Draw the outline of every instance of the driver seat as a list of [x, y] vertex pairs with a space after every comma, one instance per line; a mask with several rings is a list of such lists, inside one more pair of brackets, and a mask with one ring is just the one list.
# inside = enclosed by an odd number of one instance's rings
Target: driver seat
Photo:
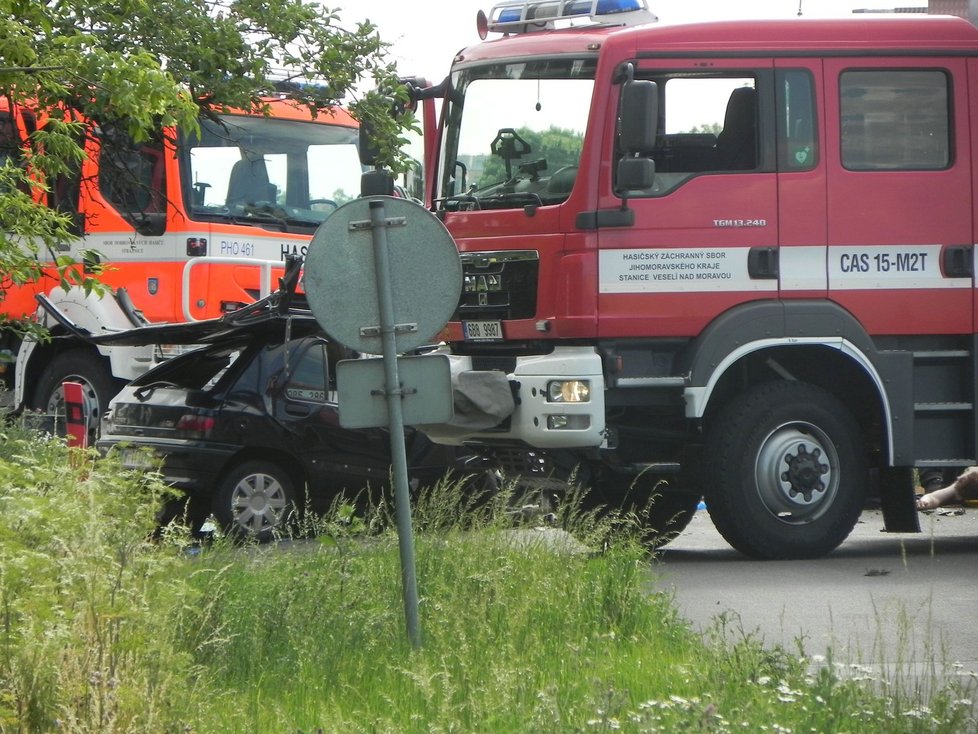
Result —
[[233, 165], [230, 175], [226, 203], [228, 207], [239, 205], [253, 205], [259, 202], [275, 203], [277, 188], [269, 182], [266, 166], [263, 158], [259, 157], [252, 160], [243, 158]]

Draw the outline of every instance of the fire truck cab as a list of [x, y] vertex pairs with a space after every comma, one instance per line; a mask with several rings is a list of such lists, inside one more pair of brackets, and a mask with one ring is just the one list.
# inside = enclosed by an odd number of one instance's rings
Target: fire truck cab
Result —
[[[122, 126], [98, 125], [80, 170], [49, 183], [48, 192], [35, 192], [37, 199], [74, 217], [78, 239], [60, 244], [57, 252], [40, 254], [41, 259], [69, 256], [86, 268], [85, 253], [91, 250], [106, 268], [99, 280], [112, 288], [112, 297], [97, 298], [78, 289], [62, 290], [54, 273], [39, 282], [6, 288], [0, 308], [11, 319], [36, 317], [51, 327], [51, 341], [22, 341], [10, 332], [0, 335], [0, 387], [9, 388], [7, 403], [64, 415], [61, 385], [66, 379], [83, 383], [88, 424], [94, 431], [109, 400], [124, 383], [141, 374], [165, 354], [160, 347], [97, 347], [75, 338], [38, 308], [36, 295], [42, 293], [78, 327], [99, 334], [151, 323], [188, 321], [215, 317], [269, 294], [287, 256], [303, 256], [315, 229], [339, 204], [358, 195], [362, 168], [358, 158], [358, 124], [340, 108], [313, 118], [305, 108], [284, 99], [268, 99], [268, 114], [229, 111], [201, 121], [200, 134], [161, 129], [152, 140], [135, 143]], [[0, 154], [19, 161], [32, 133], [44, 125], [43, 114], [27, 105], [11, 107], [0, 101]]]
[[417, 94], [445, 96], [438, 129], [429, 131], [429, 203], [457, 240], [464, 268], [464, 290], [456, 316], [445, 330], [462, 420], [426, 430], [437, 441], [473, 445], [534, 473], [578, 470], [598, 498], [642, 504], [657, 493], [661, 509], [649, 521], [674, 531], [684, 527], [702, 496], [717, 528], [736, 549], [756, 558], [815, 557], [832, 551], [852, 531], [875, 478], [889, 531], [918, 531], [912, 470], [958, 468], [976, 463], [975, 215], [978, 204], [978, 30], [959, 18], [891, 16], [677, 24], [658, 23], [642, 0], [519, 0], [500, 4], [481, 20], [483, 32], [502, 35], [458, 53], [446, 84]]

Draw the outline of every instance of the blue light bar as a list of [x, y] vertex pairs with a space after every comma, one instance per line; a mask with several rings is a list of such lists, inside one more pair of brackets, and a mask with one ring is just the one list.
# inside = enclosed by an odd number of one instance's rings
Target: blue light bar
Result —
[[565, 15], [606, 15], [647, 9], [644, 0], [599, 0], [595, 3], [590, 0], [572, 0], [566, 4]]
[[612, 23], [620, 25], [632, 25], [657, 21], [656, 16], [649, 11], [646, 0], [504, 0], [493, 7], [488, 17], [488, 30], [493, 32], [514, 33], [552, 29], [555, 21], [563, 19], [576, 20], [587, 18], [596, 23]]

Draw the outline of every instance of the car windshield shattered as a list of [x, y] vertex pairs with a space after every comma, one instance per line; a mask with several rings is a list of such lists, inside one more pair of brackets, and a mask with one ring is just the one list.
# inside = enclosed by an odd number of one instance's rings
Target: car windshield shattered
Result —
[[325, 123], [242, 115], [221, 115], [215, 120], [201, 120], [200, 136], [185, 138], [181, 147], [180, 167], [188, 197], [187, 208], [194, 220], [231, 220], [238, 224], [273, 225], [286, 230], [290, 227], [315, 227], [339, 206], [359, 194], [361, 167], [358, 154], [358, 133], [355, 128]]
[[498, 64], [464, 69], [454, 73], [449, 94], [437, 207], [449, 211], [517, 208], [558, 204], [566, 200], [573, 186], [581, 153], [594, 83], [595, 59], [585, 58]]

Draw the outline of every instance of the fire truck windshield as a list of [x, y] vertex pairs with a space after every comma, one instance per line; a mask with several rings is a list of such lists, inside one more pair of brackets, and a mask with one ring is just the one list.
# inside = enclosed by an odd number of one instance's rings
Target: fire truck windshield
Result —
[[200, 221], [233, 219], [238, 224], [270, 225], [277, 229], [305, 229], [317, 227], [335, 208], [358, 195], [362, 170], [357, 151], [358, 132], [355, 128], [325, 123], [242, 115], [221, 115], [217, 121], [202, 120], [200, 137], [182, 139], [180, 165], [186, 200], [185, 205], [190, 217]]
[[595, 59], [584, 58], [514, 62], [468, 68], [455, 72], [448, 98], [447, 128], [444, 137], [438, 206], [448, 211], [512, 208], [558, 204], [566, 200], [573, 186], [582, 147], [594, 82]]

